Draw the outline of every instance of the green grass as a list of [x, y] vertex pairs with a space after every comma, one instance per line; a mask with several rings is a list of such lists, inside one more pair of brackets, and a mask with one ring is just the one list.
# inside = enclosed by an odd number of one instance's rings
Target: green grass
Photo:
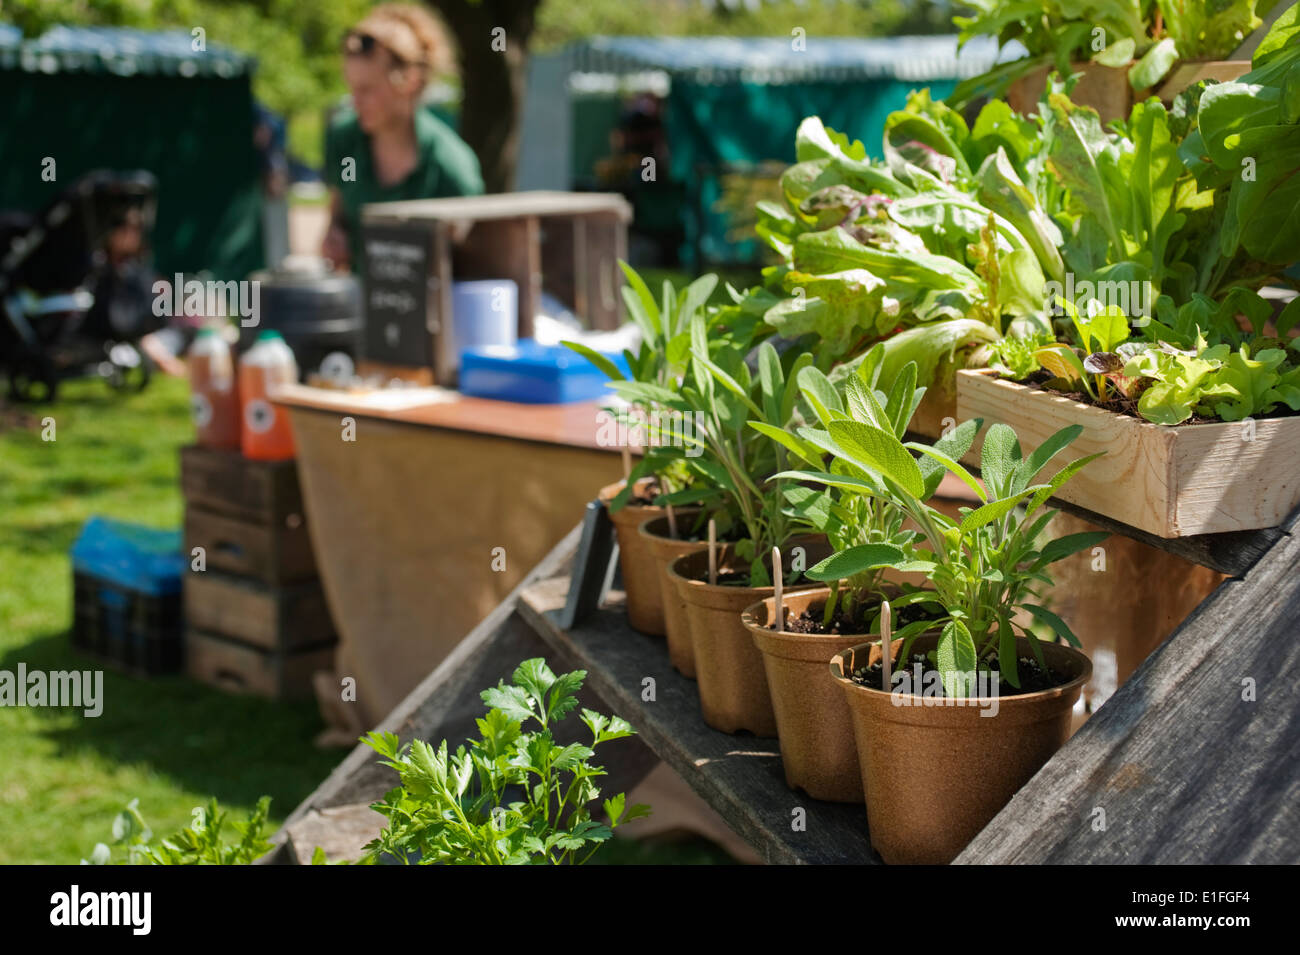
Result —
[[[156, 832], [167, 833], [188, 823], [191, 809], [214, 795], [241, 817], [263, 793], [270, 794], [277, 824], [341, 759], [341, 751], [317, 751], [311, 740], [322, 726], [313, 702], [288, 705], [220, 693], [182, 677], [136, 679], [105, 670], [103, 713], [86, 719], [78, 709], [0, 707], [0, 863], [78, 863], [98, 841], [108, 841], [113, 816], [133, 797]], [[70, 649], [67, 633], [71, 620], [71, 573], [68, 553], [85, 519], [94, 514], [160, 527], [178, 527], [183, 514], [178, 479], [178, 448], [192, 439], [185, 383], [163, 377], [139, 395], [115, 396], [100, 381], [67, 382], [57, 404], [30, 408], [0, 407], [0, 670], [15, 671], [20, 660], [31, 670], [88, 669], [98, 665]], [[42, 441], [42, 419], [53, 418], [55, 441]]]
[[[180, 676], [142, 680], [104, 670], [103, 713], [95, 719], [71, 709], [0, 707], [0, 863], [78, 863], [101, 841], [109, 841], [113, 817], [133, 797], [159, 837], [190, 823], [192, 809], [215, 795], [234, 818], [244, 818], [262, 794], [272, 795], [272, 822], [276, 825], [338, 764], [343, 752], [316, 750], [311, 741], [322, 725], [314, 703], [282, 704], [221, 693]], [[174, 379], [159, 378], [142, 394], [117, 397], [98, 381], [66, 382], [55, 405], [31, 407], [0, 406], [0, 670], [15, 672], [20, 661], [30, 670], [93, 669], [99, 664], [73, 652], [67, 636], [72, 617], [70, 550], [84, 521], [93, 514], [173, 529], [182, 522], [178, 449], [192, 440], [186, 383]], [[599, 854], [605, 864], [705, 864], [730, 862], [725, 853], [705, 840], [631, 842], [620, 839]], [[46, 418], [53, 419], [55, 441], [41, 439]]]

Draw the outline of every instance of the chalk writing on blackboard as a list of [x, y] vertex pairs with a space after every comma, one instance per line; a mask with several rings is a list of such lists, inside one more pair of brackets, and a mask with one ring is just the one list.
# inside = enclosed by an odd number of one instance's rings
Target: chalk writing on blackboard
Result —
[[366, 313], [366, 357], [381, 362], [403, 365], [431, 367], [435, 351], [427, 320], [428, 298], [428, 275], [431, 256], [431, 235], [425, 228], [393, 226], [364, 226], [363, 231], [364, 273]]

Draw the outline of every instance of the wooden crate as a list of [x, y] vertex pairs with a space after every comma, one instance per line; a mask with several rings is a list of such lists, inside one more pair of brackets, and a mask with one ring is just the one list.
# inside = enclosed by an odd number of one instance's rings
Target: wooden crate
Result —
[[313, 696], [312, 679], [314, 672], [331, 669], [335, 650], [330, 646], [307, 647], [293, 652], [268, 652], [191, 627], [186, 630], [185, 639], [186, 673], [195, 680], [230, 692], [247, 693], [277, 700], [308, 699]]
[[1164, 102], [1169, 103], [1186, 88], [1203, 79], [1212, 79], [1218, 82], [1233, 82], [1251, 70], [1251, 61], [1247, 58], [1242, 60], [1198, 61], [1181, 61], [1176, 64], [1158, 89], [1159, 96]]
[[[1115, 120], [1127, 120], [1134, 100], [1134, 93], [1129, 83], [1127, 67], [1109, 67], [1090, 62], [1074, 62], [1070, 69], [1082, 75], [1071, 95], [1073, 103], [1097, 110], [1102, 124]], [[1037, 113], [1039, 101], [1046, 87], [1049, 74], [1055, 69], [1051, 66], [1041, 66], [1013, 82], [1007, 92], [1006, 101], [1017, 113], [1028, 115]]]
[[191, 506], [186, 508], [184, 533], [186, 554], [192, 558], [195, 548], [203, 548], [207, 569], [238, 575], [273, 585], [316, 579], [317, 571], [309, 529], [299, 514], [291, 514], [281, 523], [264, 523], [242, 520], [202, 508]]
[[936, 440], [942, 436], [946, 426], [957, 423], [955, 391], [945, 389], [937, 383], [928, 388], [908, 425], [908, 433], [932, 440]]
[[[1250, 71], [1250, 60], [1224, 61], [1183, 61], [1176, 64], [1167, 77], [1151, 89], [1135, 92], [1131, 87], [1128, 77], [1129, 67], [1109, 67], [1090, 62], [1071, 63], [1071, 70], [1083, 74], [1071, 95], [1072, 102], [1096, 109], [1103, 124], [1115, 120], [1127, 120], [1134, 104], [1156, 93], [1167, 105], [1183, 90], [1202, 79], [1213, 79], [1220, 82], [1233, 81]], [[1008, 89], [1006, 100], [1016, 112], [1027, 115], [1037, 112], [1038, 102], [1046, 87], [1047, 77], [1055, 68], [1044, 65], [1012, 83]]]
[[458, 361], [442, 331], [452, 319], [452, 280], [511, 279], [518, 285], [518, 336], [531, 337], [543, 290], [556, 296], [595, 328], [612, 329], [620, 323], [622, 275], [616, 259], [625, 258], [631, 206], [618, 194], [537, 191], [480, 196], [369, 204], [362, 214], [367, 273], [365, 359], [395, 365], [431, 366], [438, 384], [454, 384]]
[[281, 586], [272, 586], [211, 570], [203, 572], [188, 572], [185, 578], [184, 602], [187, 625], [266, 650], [282, 652], [336, 642], [336, 633], [319, 580]]
[[188, 505], [244, 521], [288, 527], [305, 522], [302, 498], [295, 461], [257, 461], [248, 459], [235, 451], [218, 450], [192, 445], [181, 448], [181, 490]]
[[[983, 418], [986, 426], [999, 421], [1014, 427], [1026, 454], [1064, 426], [1082, 424], [1084, 431], [1043, 473], [1044, 477], [1072, 459], [1105, 451], [1064, 486], [1060, 498], [1162, 538], [1268, 528], [1280, 524], [1300, 502], [1300, 417], [1166, 427], [1100, 409], [1054, 394], [997, 378], [987, 372], [958, 372], [957, 405], [958, 419]], [[964, 460], [978, 466], [980, 441]]]

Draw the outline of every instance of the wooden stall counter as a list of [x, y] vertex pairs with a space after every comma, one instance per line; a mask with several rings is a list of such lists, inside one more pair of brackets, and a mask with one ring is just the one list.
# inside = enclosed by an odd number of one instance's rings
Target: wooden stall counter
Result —
[[[346, 732], [367, 730], [401, 701], [523, 578], [581, 519], [586, 502], [623, 474], [619, 450], [597, 444], [599, 404], [527, 405], [472, 398], [432, 386], [358, 393], [294, 386], [279, 391], [275, 399], [290, 409], [304, 499], [322, 581], [340, 639], [334, 674], [319, 679], [317, 693], [335, 725]], [[355, 701], [343, 702], [348, 677], [355, 679]]]

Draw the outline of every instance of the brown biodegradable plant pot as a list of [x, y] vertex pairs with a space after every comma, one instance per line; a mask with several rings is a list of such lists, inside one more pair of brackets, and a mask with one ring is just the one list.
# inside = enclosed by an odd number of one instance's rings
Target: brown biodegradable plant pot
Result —
[[[638, 529], [643, 545], [650, 551], [660, 589], [663, 623], [663, 632], [667, 640], [670, 662], [679, 672], [691, 679], [695, 679], [695, 662], [685, 605], [667, 574], [667, 565], [677, 557], [707, 549], [707, 541], [694, 541], [675, 539], [669, 536], [667, 516], [648, 519]], [[699, 513], [698, 509], [683, 509], [676, 512], [679, 532], [687, 529]]]
[[[667, 571], [679, 596], [686, 606], [703, 716], [708, 725], [723, 732], [733, 733], [746, 730], [758, 736], [775, 737], [777, 729], [762, 657], [740, 616], [749, 605], [775, 594], [772, 587], [708, 585], [708, 549], [674, 559]], [[718, 546], [718, 574], [748, 569], [736, 561], [732, 546]], [[830, 553], [824, 539], [799, 542], [806, 550], [809, 567]]]
[[[741, 619], [762, 654], [776, 722], [786, 781], [816, 799], [839, 802], [863, 802], [864, 793], [849, 708], [841, 690], [827, 672], [827, 664], [833, 656], [869, 639], [869, 634], [827, 635], [781, 632], [769, 629], [775, 614], [773, 596], [747, 607]], [[808, 610], [820, 611], [829, 596], [829, 587], [786, 594], [784, 601], [788, 618], [796, 617]]]
[[[994, 700], [980, 697], [970, 705], [895, 705], [896, 700], [918, 700], [858, 685], [846, 675], [881, 658], [879, 643], [857, 645], [833, 657], [830, 672], [844, 690], [850, 708], [864, 786], [871, 843], [885, 861], [892, 864], [948, 864], [1067, 740], [1073, 706], [1091, 675], [1092, 665], [1085, 655], [1065, 645], [1039, 644], [1047, 665], [1073, 675], [1067, 683], [1048, 690], [998, 698], [996, 715], [986, 717]], [[917, 637], [912, 652], [925, 652], [937, 645], [938, 633]], [[1031, 654], [1027, 638], [1017, 639], [1020, 655]]]
[[[663, 613], [656, 566], [648, 549], [638, 532], [639, 526], [649, 519], [664, 515], [665, 511], [662, 507], [628, 504], [617, 512], [611, 512], [609, 516], [614, 526], [619, 547], [619, 557], [626, 598], [626, 606], [629, 623], [635, 630], [658, 636], [664, 633]], [[600, 499], [607, 504], [624, 486], [620, 482], [601, 489]]]

